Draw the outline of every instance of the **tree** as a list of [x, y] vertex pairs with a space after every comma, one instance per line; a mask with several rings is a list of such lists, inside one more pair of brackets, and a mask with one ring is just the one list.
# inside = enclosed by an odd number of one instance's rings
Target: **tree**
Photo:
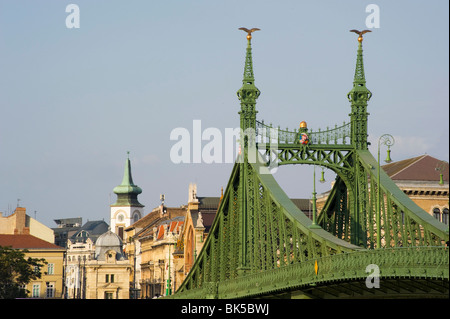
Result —
[[43, 259], [32, 258], [30, 257], [26, 258], [25, 254], [29, 250], [19, 250], [0, 246], [0, 299], [9, 299], [26, 297], [29, 291], [20, 288], [32, 281], [41, 277], [41, 273], [40, 268], [48, 263]]

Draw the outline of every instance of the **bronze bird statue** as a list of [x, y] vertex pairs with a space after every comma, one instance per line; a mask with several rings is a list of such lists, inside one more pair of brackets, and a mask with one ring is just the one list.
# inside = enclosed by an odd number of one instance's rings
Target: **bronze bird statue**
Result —
[[261, 30], [258, 28], [254, 28], [250, 29], [250, 30], [244, 27], [240, 27], [242, 28], [239, 28], [239, 30], [244, 30], [242, 31], [247, 32], [248, 36], [247, 34], [247, 39], [250, 40], [252, 38], [251, 33], [253, 33], [255, 31]]
[[367, 33], [368, 32], [373, 32], [370, 30], [365, 30], [361, 31], [353, 29], [351, 30], [350, 31], [350, 32], [354, 32], [358, 34], [359, 35], [358, 40], [360, 42], [362, 42], [363, 38], [363, 34]]

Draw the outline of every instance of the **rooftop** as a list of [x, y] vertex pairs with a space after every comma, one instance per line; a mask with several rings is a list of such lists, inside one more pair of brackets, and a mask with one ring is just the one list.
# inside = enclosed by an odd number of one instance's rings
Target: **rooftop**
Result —
[[420, 156], [399, 161], [388, 164], [382, 166], [383, 170], [388, 174], [391, 179], [395, 181], [403, 180], [404, 181], [408, 180], [413, 181], [431, 181], [440, 182], [440, 174], [443, 174], [443, 181], [448, 183], [449, 179], [449, 164], [445, 162], [425, 154], [425, 155]]
[[61, 247], [31, 235], [27, 234], [14, 234], [16, 235], [8, 234], [0, 234], [0, 246], [7, 247], [11, 247], [14, 249], [64, 249]]

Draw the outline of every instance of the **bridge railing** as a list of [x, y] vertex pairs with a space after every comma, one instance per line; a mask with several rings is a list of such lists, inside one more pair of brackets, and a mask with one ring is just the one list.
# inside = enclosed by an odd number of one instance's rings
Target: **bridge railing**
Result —
[[239, 278], [217, 282], [208, 282], [195, 289], [185, 291], [177, 294], [177, 298], [195, 299], [216, 298], [250, 298], [279, 293], [286, 291], [298, 289], [306, 289], [321, 284], [346, 281], [365, 281], [370, 276], [379, 278], [381, 286], [384, 279], [395, 278], [412, 278], [449, 280], [449, 249], [445, 247], [406, 247], [404, 248], [397, 248], [365, 250], [321, 257], [316, 259], [312, 259], [299, 263], [293, 263], [273, 269], [253, 273]]
[[[340, 127], [336, 124], [334, 128], [327, 127], [327, 129], [323, 131], [320, 129], [314, 132], [312, 130], [307, 133], [310, 144], [340, 145], [346, 145], [350, 144], [351, 127], [351, 123], [344, 123]], [[275, 138], [279, 144], [291, 144], [298, 143], [299, 133], [298, 131], [289, 131], [289, 129], [283, 130], [279, 127], [273, 127], [272, 124], [268, 125], [261, 121], [256, 120], [256, 141], [262, 143], [267, 143]]]
[[223, 298], [238, 298], [255, 297], [285, 291], [306, 288], [319, 284], [343, 281], [365, 281], [375, 268], [379, 271], [375, 274], [381, 281], [386, 278], [399, 277], [408, 278], [449, 279], [449, 249], [445, 247], [411, 247], [407, 248], [396, 248], [358, 251], [327, 256], [299, 263], [295, 263], [275, 269], [253, 274], [234, 280], [225, 281], [218, 285], [218, 294]]

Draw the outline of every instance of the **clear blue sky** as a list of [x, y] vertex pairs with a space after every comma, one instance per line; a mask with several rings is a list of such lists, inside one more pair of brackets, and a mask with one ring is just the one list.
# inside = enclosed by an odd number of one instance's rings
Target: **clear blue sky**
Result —
[[[164, 192], [168, 206], [178, 206], [187, 203], [189, 182], [197, 182], [199, 196], [219, 196], [221, 186], [225, 188], [233, 164], [172, 164], [169, 155], [174, 142], [168, 139], [173, 128], [183, 127], [191, 131], [193, 120], [202, 120], [202, 128], [215, 127], [222, 130], [239, 126], [239, 102], [235, 93], [241, 87], [246, 43], [245, 35], [238, 27], [259, 27], [252, 40], [256, 85], [262, 92], [257, 105], [259, 119], [293, 129], [304, 119], [312, 130], [346, 122], [351, 108], [346, 96], [352, 86], [357, 46], [356, 36], [349, 29], [365, 29], [366, 5], [373, 3], [380, 7], [380, 26], [364, 37], [364, 57], [367, 86], [374, 94], [369, 104], [369, 139], [374, 146], [380, 135], [388, 133], [397, 138], [391, 156], [396, 160], [427, 154], [442, 160], [449, 161], [449, 21], [447, 0], [417, 1], [331, 1], [174, 1], [162, 0], [146, 1], [85, 0], [62, 1], [0, 1], [0, 211], [6, 213], [16, 207], [18, 198], [30, 215], [50, 227], [55, 227], [53, 219], [82, 216], [84, 222], [104, 218], [109, 224], [109, 204], [116, 199], [111, 190], [121, 182], [126, 152], [130, 151], [134, 182], [144, 190], [139, 199], [148, 212], [159, 204], [159, 195]], [[310, 197], [312, 190], [311, 167], [281, 167], [275, 175], [290, 197]], [[76, 3], [80, 9], [80, 29], [66, 29], [66, 5]], [[318, 191], [328, 190], [333, 175], [326, 171], [327, 182]]]

